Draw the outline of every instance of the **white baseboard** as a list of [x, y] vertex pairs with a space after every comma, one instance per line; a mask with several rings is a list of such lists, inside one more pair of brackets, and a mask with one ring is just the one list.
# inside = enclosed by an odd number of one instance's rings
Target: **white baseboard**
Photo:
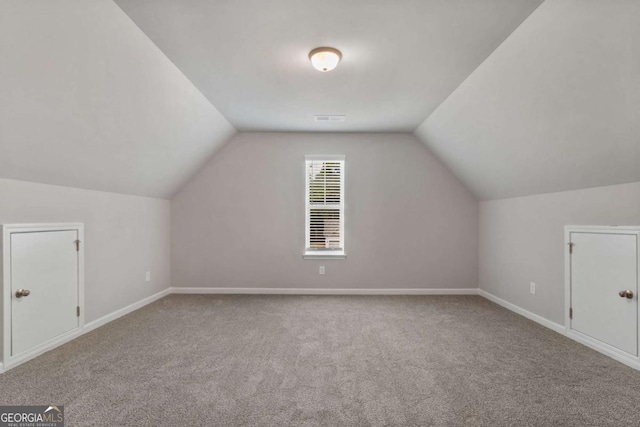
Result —
[[506, 301], [478, 288], [478, 295], [483, 297], [509, 310], [514, 312], [573, 340], [605, 355], [636, 370], [640, 370], [640, 358], [629, 355], [617, 349], [599, 341], [569, 329], [562, 325], [530, 312], [516, 305]]
[[[171, 287], [139, 301], [86, 324], [79, 335], [71, 336], [55, 346], [89, 332], [171, 294], [261, 294], [284, 295], [479, 295], [507, 309], [608, 356], [630, 367], [640, 370], [640, 358], [624, 355], [606, 345], [577, 333], [567, 330], [564, 326], [533, 313], [483, 290], [474, 288], [442, 289], [422, 289], [418, 288], [400, 289], [316, 289], [294, 288], [228, 288], [200, 287]], [[40, 353], [29, 354], [29, 357], [9, 366], [7, 370], [49, 350], [48, 348]], [[0, 361], [0, 373], [4, 372], [5, 365]]]
[[166, 296], [171, 293], [171, 287], [164, 290], [125, 307], [115, 311], [98, 319], [88, 323], [84, 327], [83, 333], [87, 333], [108, 323], [132, 312], [141, 308]]
[[93, 321], [85, 324], [83, 328], [61, 337], [43, 347], [12, 361], [9, 366], [0, 362], [0, 373], [12, 368], [50, 350], [119, 318], [126, 315], [173, 293], [178, 294], [280, 294], [303, 295], [477, 295], [477, 289], [342, 289], [314, 289], [292, 288], [218, 288], [204, 287], [176, 288], [172, 287], [145, 298]]
[[590, 348], [616, 360], [624, 364], [637, 370], [640, 370], [640, 358], [627, 354], [616, 348], [606, 344], [573, 330], [568, 330], [566, 336]]
[[265, 294], [288, 295], [477, 295], [477, 289], [473, 288], [439, 289], [407, 288], [409, 289], [344, 289], [302, 288], [242, 288], [220, 287], [171, 287], [171, 293], [176, 294]]
[[483, 290], [478, 289], [477, 294], [505, 308], [544, 326], [566, 336], [566, 330], [564, 326], [549, 320], [543, 317], [526, 310], [518, 306], [500, 298]]
[[72, 330], [45, 342], [38, 346], [22, 354], [15, 356], [10, 356], [4, 359], [4, 367], [7, 371], [54, 349], [82, 335], [83, 331], [81, 327], [77, 327]]
[[0, 373], [13, 368], [34, 358], [66, 343], [105, 324], [145, 306], [171, 293], [170, 287], [162, 291], [123, 308], [115, 311], [94, 321], [85, 324], [84, 327], [73, 330], [45, 343], [37, 348], [27, 353], [14, 358], [5, 359], [6, 363], [0, 362]]

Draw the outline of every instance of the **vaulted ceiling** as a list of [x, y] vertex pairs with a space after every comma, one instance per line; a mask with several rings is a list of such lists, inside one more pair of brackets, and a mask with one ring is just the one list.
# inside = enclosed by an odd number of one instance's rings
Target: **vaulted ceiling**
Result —
[[[359, 131], [412, 132], [543, 0], [334, 0], [312, 1], [289, 0], [115, 0], [118, 4], [239, 131]], [[343, 61], [333, 73], [319, 73], [309, 65], [308, 52], [317, 46], [334, 46], [343, 52]], [[315, 123], [312, 116], [325, 114], [347, 115], [346, 122], [338, 124]]]
[[640, 181], [640, 0], [547, 0], [473, 73], [469, 76], [419, 128], [416, 133], [439, 158], [481, 199], [494, 199]]
[[82, 188], [164, 198], [171, 197], [211, 156], [215, 150], [235, 134], [235, 130], [217, 110], [125, 14], [110, 0], [87, 1], [71, 0], [26, 0], [22, 1], [0, 1], [0, 177]]
[[[636, 181], [640, 181], [640, 16], [639, 0], [417, 0], [326, 0], [318, 3], [295, 0], [115, 0], [80, 1], [76, 0], [26, 0], [0, 3], [0, 177], [156, 197], [170, 198], [236, 131], [375, 131], [414, 132], [482, 200]], [[343, 61], [333, 73], [319, 73], [310, 67], [306, 53], [320, 45], [335, 46], [343, 51]], [[345, 123], [315, 123], [314, 114], [347, 114]]]

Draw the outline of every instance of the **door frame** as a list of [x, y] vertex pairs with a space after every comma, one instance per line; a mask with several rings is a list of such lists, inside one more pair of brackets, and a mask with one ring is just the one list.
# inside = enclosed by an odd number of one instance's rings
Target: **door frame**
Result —
[[[2, 308], [2, 315], [3, 325], [0, 331], [0, 337], [2, 344], [2, 351], [0, 363], [0, 372], [4, 371], [44, 353], [69, 341], [81, 335], [85, 324], [85, 295], [84, 262], [84, 223], [38, 223], [36, 224], [6, 224], [0, 225], [2, 232], [2, 243], [0, 247], [0, 256], [3, 260], [0, 264], [0, 300]], [[78, 327], [43, 343], [30, 351], [14, 357], [11, 353], [11, 303], [12, 299], [11, 290], [11, 274], [10, 241], [12, 233], [39, 232], [49, 232], [52, 231], [77, 231], [80, 242], [78, 253], [78, 304], [80, 308], [80, 315], [78, 319]]]
[[[603, 353], [623, 363], [640, 370], [640, 356], [634, 356], [624, 351], [591, 337], [571, 328], [570, 309], [572, 303], [571, 296], [571, 256], [569, 248], [569, 244], [571, 241], [571, 233], [579, 232], [586, 233], [609, 234], [631, 234], [636, 235], [637, 249], [637, 264], [636, 279], [640, 290], [640, 226], [590, 226], [566, 225], [564, 234], [565, 272], [565, 291], [564, 306], [565, 332], [567, 336], [593, 349]], [[638, 313], [637, 317], [638, 327], [638, 344], [640, 347], [640, 295], [635, 296], [638, 306]]]

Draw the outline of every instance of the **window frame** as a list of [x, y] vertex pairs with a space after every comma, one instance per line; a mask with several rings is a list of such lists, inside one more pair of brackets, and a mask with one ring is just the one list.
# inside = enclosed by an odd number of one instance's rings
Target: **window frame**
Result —
[[[305, 207], [305, 217], [304, 242], [303, 259], [346, 259], [345, 242], [345, 182], [346, 156], [342, 155], [305, 155], [303, 164], [304, 166], [304, 175], [305, 197], [304, 201]], [[339, 227], [340, 233], [341, 249], [312, 249], [310, 246], [311, 235], [310, 222], [310, 213], [313, 206], [310, 202], [310, 185], [307, 164], [310, 161], [339, 162], [341, 170], [340, 185], [340, 202], [337, 206], [340, 212], [340, 218]]]

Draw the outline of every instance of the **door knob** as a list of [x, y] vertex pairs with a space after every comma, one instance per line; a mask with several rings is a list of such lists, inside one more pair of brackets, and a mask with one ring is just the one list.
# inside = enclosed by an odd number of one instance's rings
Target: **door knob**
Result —
[[23, 288], [19, 289], [18, 289], [15, 294], [17, 298], [26, 297], [30, 295], [30, 291], [26, 289], [21, 289]]
[[619, 296], [623, 298], [632, 299], [634, 295], [633, 291], [629, 290], [624, 290], [619, 292]]

